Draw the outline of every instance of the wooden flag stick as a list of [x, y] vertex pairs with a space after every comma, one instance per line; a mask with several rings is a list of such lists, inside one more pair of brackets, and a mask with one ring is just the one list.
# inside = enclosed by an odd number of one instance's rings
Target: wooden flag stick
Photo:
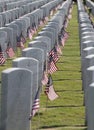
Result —
[[47, 51], [46, 62], [46, 73], [48, 73], [48, 57], [49, 55]]
[[[46, 72], [48, 75], [48, 57], [49, 55], [47, 51], [46, 63]], [[46, 110], [47, 112], [48, 100], [48, 96], [46, 99]]]

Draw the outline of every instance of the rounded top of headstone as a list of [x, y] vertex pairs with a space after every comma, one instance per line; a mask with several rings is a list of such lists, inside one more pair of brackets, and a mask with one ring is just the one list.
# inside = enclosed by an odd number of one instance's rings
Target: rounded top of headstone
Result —
[[87, 70], [92, 71], [94, 70], [94, 66], [91, 66], [87, 68]]
[[39, 47], [43, 46], [47, 46], [47, 44], [44, 40], [44, 43], [43, 41], [36, 40], [29, 42], [29, 45], [27, 46], [31, 47], [35, 47], [32, 45], [37, 45], [38, 47], [41, 46]]
[[81, 37], [84, 38], [82, 39], [93, 37], [90, 35], [86, 36]]
[[90, 59], [94, 58], [94, 54], [91, 54], [87, 56], [84, 58]]
[[17, 61], [16, 62], [18, 61], [25, 60], [31, 60], [38, 61], [38, 60], [32, 57], [20, 57], [13, 60], [13, 62]]
[[6, 70], [2, 71], [2, 73], [6, 73], [7, 74], [17, 70], [19, 71], [20, 70], [26, 70], [30, 72], [28, 69], [18, 68], [7, 68], [9, 69], [4, 69]]
[[94, 47], [87, 47], [82, 50], [86, 51], [94, 49]]
[[81, 27], [88, 26], [93, 26], [91, 24], [87, 23], [81, 23], [80, 27], [81, 25]]
[[92, 83], [88, 86], [93, 87], [94, 87], [94, 83]]
[[80, 29], [83, 31], [87, 31], [85, 30], [92, 31], [93, 31], [93, 28], [92, 28], [85, 27]]
[[94, 41], [92, 40], [86, 40], [88, 41], [84, 41], [83, 44], [92, 43], [94, 43]]
[[88, 31], [84, 31], [86, 32], [82, 32], [82, 34], [91, 34], [89, 35], [94, 34], [94, 32]]
[[85, 18], [81, 18], [80, 21], [81, 22], [82, 22], [85, 23], [83, 22], [87, 23], [91, 23], [91, 21], [90, 20]]
[[24, 49], [23, 50], [23, 51], [34, 50], [34, 49], [37, 50], [42, 50], [42, 49], [34, 47], [29, 47]]

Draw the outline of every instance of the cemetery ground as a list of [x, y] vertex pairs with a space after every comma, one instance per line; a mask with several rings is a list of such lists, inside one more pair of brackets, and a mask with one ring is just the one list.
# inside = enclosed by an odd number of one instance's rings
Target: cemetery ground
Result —
[[49, 101], [44, 93], [44, 91], [42, 91], [40, 102], [40, 109], [38, 114], [34, 117], [33, 117], [31, 125], [32, 129], [33, 130], [77, 130], [86, 130], [85, 121], [85, 108], [83, 105], [83, 100], [84, 94], [82, 90], [81, 70], [80, 52], [79, 39], [78, 23], [77, 18], [77, 6], [75, 5], [74, 4], [72, 14], [72, 18], [69, 23], [67, 30], [68, 31], [70, 35], [64, 47], [62, 50], [63, 53], [59, 60], [57, 64], [59, 70], [52, 75], [53, 79], [53, 84], [56, 92], [59, 96], [59, 98], [54, 101]]
[[[31, 122], [31, 129], [34, 130], [79, 130], [85, 130], [87, 129], [85, 125], [85, 108], [83, 105], [83, 100], [84, 94], [82, 90], [81, 70], [80, 52], [79, 39], [79, 34], [77, 16], [77, 5], [73, 5], [72, 18], [69, 23], [67, 30], [68, 31], [70, 35], [64, 47], [65, 48], [61, 47], [62, 51], [63, 54], [61, 56], [57, 64], [59, 70], [52, 75], [53, 80], [53, 84], [56, 92], [59, 96], [59, 98], [54, 101], [49, 101], [44, 93], [44, 87], [41, 89], [43, 90], [40, 97], [40, 109], [38, 113], [33, 118]], [[5, 65], [1, 66], [0, 67], [0, 76], [2, 71], [3, 70], [12, 67], [12, 59], [8, 59]], [[18, 49], [16, 55], [13, 59], [14, 59], [17, 57], [21, 57], [21, 53], [20, 49]], [[1, 75], [0, 77], [0, 90], [1, 88]], [[28, 44], [26, 44], [26, 47], [28, 47]], [[1, 98], [1, 93], [0, 96]]]

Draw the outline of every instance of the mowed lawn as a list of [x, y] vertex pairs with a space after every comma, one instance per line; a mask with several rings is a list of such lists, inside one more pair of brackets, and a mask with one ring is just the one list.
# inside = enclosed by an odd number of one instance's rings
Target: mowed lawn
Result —
[[[79, 34], [77, 16], [77, 5], [73, 5], [72, 18], [69, 23], [67, 30], [68, 31], [70, 35], [63, 49], [61, 46], [62, 50], [62, 54], [63, 53], [59, 60], [57, 64], [59, 70], [52, 75], [53, 79], [53, 83], [55, 90], [59, 96], [59, 98], [53, 101], [49, 101], [44, 93], [44, 91], [43, 90], [40, 98], [40, 109], [38, 114], [34, 117], [33, 118], [31, 122], [31, 129], [34, 130], [78, 130], [86, 130], [85, 123], [85, 108], [83, 105], [83, 97], [84, 95], [82, 89], [81, 70], [80, 51], [79, 38]], [[43, 87], [43, 89], [44, 90], [45, 87]]]
[[[62, 55], [59, 60], [57, 64], [59, 70], [52, 75], [53, 79], [53, 83], [55, 90], [59, 96], [59, 98], [54, 101], [49, 101], [44, 93], [44, 86], [40, 98], [40, 109], [38, 114], [34, 117], [33, 118], [31, 122], [31, 130], [76, 130], [85, 130], [85, 108], [83, 105], [83, 97], [84, 95], [82, 89], [81, 70], [80, 54], [79, 37], [78, 25], [77, 16], [77, 6], [73, 4], [72, 18], [70, 22], [69, 23], [67, 30], [68, 31], [70, 35], [63, 49], [61, 46], [62, 51]], [[1, 74], [2, 70], [7, 69], [5, 68], [10, 68], [12, 63], [12, 59], [8, 59], [5, 65], [1, 66], [0, 67], [0, 87], [1, 85]], [[21, 55], [20, 49], [18, 49], [16, 56], [13, 58], [20, 57]], [[26, 46], [27, 47], [28, 47], [27, 43]], [[1, 86], [0, 88], [1, 90]], [[1, 97], [1, 93], [0, 95]]]

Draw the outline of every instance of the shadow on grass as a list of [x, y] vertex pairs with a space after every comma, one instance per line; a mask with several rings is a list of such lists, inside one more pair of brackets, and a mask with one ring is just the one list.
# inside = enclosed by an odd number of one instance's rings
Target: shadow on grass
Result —
[[56, 92], [81, 92], [83, 95], [82, 89], [80, 90], [56, 90]]
[[56, 79], [52, 81], [59, 81], [70, 80], [74, 80], [72, 81], [77, 80], [82, 80], [80, 79], [75, 79], [71, 78], [73, 79]]
[[58, 64], [63, 63], [69, 63], [69, 61], [59, 61]]
[[84, 125], [71, 125], [73, 126], [65, 125], [54, 125], [52, 126], [43, 126], [39, 128], [42, 129], [40, 128], [45, 129], [49, 128], [48, 129], [50, 128], [54, 128], [65, 127], [65, 128], [68, 127], [79, 127], [77, 128], [82, 127], [81, 129], [86, 130], [88, 129], [83, 127], [87, 127]]
[[[58, 64], [61, 64], [73, 62], [73, 63], [81, 61], [78, 59], [76, 59], [72, 61], [68, 60], [64, 61], [58, 61]], [[62, 58], [63, 58], [63, 57], [62, 56]]]
[[62, 107], [61, 108], [74, 107], [74, 108], [83, 107], [83, 105], [70, 105], [62, 106], [64, 105], [59, 106], [61, 105], [57, 106], [47, 106], [47, 108], [56, 108], [54, 107], [58, 108]]
[[57, 71], [68, 72], [68, 71], [71, 72], [80, 72], [82, 71], [76, 70], [67, 70], [69, 69], [65, 70], [59, 70], [61, 69], [57, 70]]
[[74, 54], [76, 55], [65, 54], [62, 56], [69, 57], [76, 57], [76, 58], [80, 56], [78, 55]]

